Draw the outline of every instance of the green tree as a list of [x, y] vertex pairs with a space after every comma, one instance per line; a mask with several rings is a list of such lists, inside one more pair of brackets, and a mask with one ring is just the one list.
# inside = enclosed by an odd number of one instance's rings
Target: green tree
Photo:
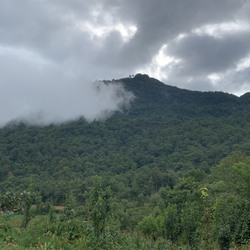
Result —
[[90, 216], [93, 224], [93, 227], [96, 238], [99, 239], [100, 237], [104, 232], [105, 228], [110, 212], [110, 204], [111, 192], [110, 188], [105, 188], [104, 190], [102, 183], [102, 178], [98, 176], [93, 177], [93, 185], [89, 193], [89, 194]]
[[32, 192], [30, 192], [24, 191], [20, 193], [10, 192], [6, 192], [5, 194], [1, 194], [0, 197], [0, 206], [2, 211], [7, 211], [16, 213], [17, 212], [23, 213], [23, 216], [22, 227], [25, 228], [27, 227], [30, 221], [35, 215], [36, 214], [32, 212], [32, 206], [37, 204], [38, 198], [36, 194]]
[[152, 215], [149, 215], [145, 217], [139, 222], [138, 227], [144, 234], [148, 236], [154, 240], [156, 240], [157, 237], [160, 236], [162, 230], [161, 229], [159, 224], [158, 223], [157, 219]]
[[25, 228], [27, 227], [30, 221], [35, 215], [36, 214], [32, 213], [32, 205], [36, 204], [37, 198], [37, 197], [34, 193], [25, 191], [21, 193], [20, 192], [21, 208], [22, 206], [23, 215], [24, 215], [22, 223], [22, 227]]
[[180, 214], [178, 213], [177, 206], [176, 204], [170, 204], [164, 211], [164, 237], [174, 242], [176, 242], [180, 234]]

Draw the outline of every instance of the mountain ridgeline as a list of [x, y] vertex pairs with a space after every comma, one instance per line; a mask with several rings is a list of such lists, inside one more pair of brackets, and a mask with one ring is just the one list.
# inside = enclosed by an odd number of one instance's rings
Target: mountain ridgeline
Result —
[[[112, 194], [112, 217], [108, 223], [112, 225], [117, 224], [121, 233], [127, 230], [131, 232], [141, 232], [150, 242], [150, 248], [136, 247], [132, 249], [180, 249], [206, 249], [209, 244], [212, 249], [227, 249], [231, 246], [248, 244], [250, 237], [250, 170], [250, 94], [247, 93], [240, 97], [221, 92], [208, 92], [190, 91], [167, 85], [146, 75], [138, 74], [136, 76], [112, 81], [103, 81], [107, 84], [122, 84], [126, 90], [133, 93], [134, 97], [129, 107], [121, 107], [122, 111], [113, 113], [109, 118], [88, 123], [84, 118], [59, 125], [33, 126], [22, 123], [8, 125], [0, 130], [0, 192], [21, 192], [29, 189], [41, 196], [41, 202], [52, 201], [54, 205], [68, 205], [68, 197], [72, 195], [75, 204], [86, 207], [84, 221], [92, 220], [89, 206], [95, 206], [95, 201], [89, 198], [93, 192], [93, 178], [101, 178], [104, 189], [109, 187]], [[101, 230], [93, 224], [93, 230]], [[161, 244], [165, 244], [166, 248], [159, 248]], [[109, 243], [113, 236], [110, 231]], [[100, 243], [99, 234], [96, 240]], [[99, 249], [107, 249], [102, 245]]]
[[250, 93], [247, 93], [240, 97], [231, 94], [220, 92], [208, 92], [192, 91], [167, 85], [153, 78], [151, 78], [147, 75], [138, 74], [134, 77], [121, 79], [126, 89], [134, 93], [137, 98], [135, 102], [132, 106], [132, 113], [141, 113], [143, 114], [153, 112], [156, 114], [180, 114], [186, 116], [196, 116], [205, 114], [218, 115], [223, 115], [231, 113], [237, 110], [246, 110], [250, 107], [246, 105], [250, 103]]

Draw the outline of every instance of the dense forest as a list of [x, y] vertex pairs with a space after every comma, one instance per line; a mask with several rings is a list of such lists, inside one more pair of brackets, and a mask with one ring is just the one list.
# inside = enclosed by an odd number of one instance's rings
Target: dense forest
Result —
[[25, 123], [11, 123], [0, 129], [0, 216], [0, 249], [234, 249], [250, 249], [250, 93], [239, 97], [221, 92], [202, 92], [185, 90], [166, 85], [157, 80], [141, 74], [132, 77], [111, 81], [104, 81], [105, 84], [120, 84], [135, 96], [130, 106], [122, 107], [107, 118], [88, 122], [83, 118], [59, 125], [36, 126]]

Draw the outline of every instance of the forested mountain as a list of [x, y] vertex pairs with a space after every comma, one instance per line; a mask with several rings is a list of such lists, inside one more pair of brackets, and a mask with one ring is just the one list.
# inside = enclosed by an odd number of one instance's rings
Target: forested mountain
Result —
[[[42, 203], [50, 201], [55, 205], [64, 205], [68, 202], [67, 197], [72, 196], [78, 206], [88, 206], [90, 191], [94, 184], [92, 178], [97, 175], [102, 179], [104, 191], [108, 186], [112, 195], [112, 220], [119, 224], [119, 230], [136, 230], [152, 240], [151, 247], [155, 247], [159, 239], [175, 249], [179, 246], [194, 247], [198, 249], [210, 249], [205, 246], [213, 243], [213, 249], [237, 245], [247, 244], [250, 239], [250, 191], [249, 187], [250, 173], [250, 97], [249, 93], [239, 97], [221, 92], [202, 92], [185, 90], [166, 85], [157, 80], [144, 75], [139, 74], [133, 77], [104, 82], [108, 84], [122, 84], [125, 89], [133, 93], [134, 98], [129, 107], [121, 107], [122, 112], [115, 112], [109, 118], [89, 123], [83, 119], [59, 125], [33, 126], [24, 123], [10, 124], [0, 130], [0, 189], [3, 195], [7, 192], [15, 193], [29, 190], [39, 195]], [[130, 249], [148, 249], [146, 248], [134, 248]]]

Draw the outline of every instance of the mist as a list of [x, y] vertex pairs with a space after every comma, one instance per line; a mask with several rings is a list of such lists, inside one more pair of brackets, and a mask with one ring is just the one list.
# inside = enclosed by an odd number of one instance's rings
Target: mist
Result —
[[77, 119], [82, 117], [90, 122], [94, 120], [107, 118], [115, 111], [122, 111], [123, 107], [127, 107], [133, 98], [133, 94], [125, 90], [122, 84], [117, 82], [108, 84], [101, 81], [94, 81], [87, 77], [82, 73], [77, 73], [65, 67], [46, 63], [42, 62], [38, 63], [31, 60], [18, 59], [16, 56], [12, 58], [8, 55], [5, 60], [1, 60], [0, 65], [2, 72], [0, 76], [0, 98], [1, 102], [0, 111], [0, 126], [2, 127], [11, 122], [24, 122], [33, 125], [40, 125], [57, 124]]

